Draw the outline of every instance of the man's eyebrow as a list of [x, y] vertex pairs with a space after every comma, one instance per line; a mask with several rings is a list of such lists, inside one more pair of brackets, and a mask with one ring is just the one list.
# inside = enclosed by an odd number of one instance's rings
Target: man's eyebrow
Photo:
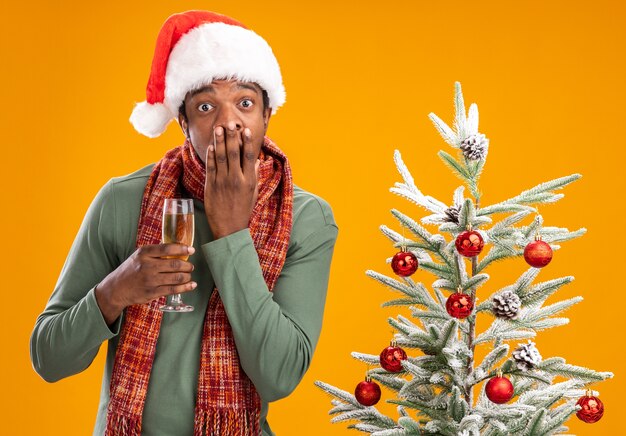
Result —
[[215, 91], [211, 85], [206, 85], [198, 89], [191, 91], [189, 98], [191, 98], [200, 93], [206, 92], [211, 93], [215, 93]]
[[259, 90], [253, 86], [255, 85], [251, 85], [250, 83], [241, 82], [237, 82], [237, 88], [242, 89], [247, 89], [251, 91], [257, 92]]
[[239, 89], [246, 89], [256, 92], [254, 93], [258, 92], [258, 89], [253, 85], [249, 83], [243, 82], [237, 82], [236, 87]]

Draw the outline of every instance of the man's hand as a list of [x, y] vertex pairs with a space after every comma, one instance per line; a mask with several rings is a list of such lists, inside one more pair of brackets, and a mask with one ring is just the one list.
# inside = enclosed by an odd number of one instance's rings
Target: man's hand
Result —
[[95, 289], [96, 300], [106, 321], [110, 325], [116, 320], [125, 308], [131, 305], [146, 303], [165, 295], [188, 292], [196, 288], [197, 284], [191, 281], [191, 273], [195, 267], [190, 262], [180, 259], [187, 257], [195, 251], [193, 247], [179, 244], [159, 244], [143, 246], [139, 248], [115, 270], [108, 275]]
[[215, 148], [211, 145], [207, 148], [206, 163], [206, 174], [204, 204], [208, 222], [215, 240], [248, 227], [249, 221], [258, 196], [258, 166], [260, 162], [251, 141], [252, 135], [249, 127], [242, 130], [236, 129], [235, 123], [231, 121], [225, 129], [221, 126], [215, 127], [214, 138]]

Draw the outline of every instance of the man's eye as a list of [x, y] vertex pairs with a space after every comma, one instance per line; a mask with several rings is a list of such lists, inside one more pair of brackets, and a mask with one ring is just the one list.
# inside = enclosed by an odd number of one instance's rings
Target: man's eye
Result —
[[252, 107], [254, 103], [249, 99], [244, 99], [241, 103], [241, 104], [244, 108], [248, 108]]
[[203, 103], [198, 106], [198, 110], [202, 112], [208, 112], [212, 107], [211, 105], [207, 103]]

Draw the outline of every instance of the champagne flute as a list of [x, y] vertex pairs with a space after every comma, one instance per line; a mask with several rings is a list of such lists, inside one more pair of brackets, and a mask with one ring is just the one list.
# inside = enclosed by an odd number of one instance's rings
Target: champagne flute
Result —
[[[162, 224], [162, 243], [177, 243], [192, 246], [194, 237], [194, 216], [193, 199], [167, 198], [164, 201]], [[194, 310], [193, 306], [183, 303], [181, 294], [173, 294], [170, 303], [160, 307], [160, 310], [166, 312], [190, 312]], [[166, 256], [166, 258], [179, 258], [186, 261], [189, 256]]]

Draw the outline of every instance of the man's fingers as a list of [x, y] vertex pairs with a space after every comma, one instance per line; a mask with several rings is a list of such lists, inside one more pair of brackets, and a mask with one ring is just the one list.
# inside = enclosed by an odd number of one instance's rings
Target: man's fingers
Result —
[[166, 273], [161, 273], [156, 276], [158, 281], [157, 285], [163, 286], [164, 285], [180, 285], [185, 284], [191, 281], [191, 274], [182, 272], [170, 272]]
[[176, 258], [189, 256], [195, 252], [194, 246], [189, 246], [182, 244], [168, 243], [166, 244], [161, 244], [142, 246], [139, 250], [139, 254], [154, 258], [165, 258], [174, 257]]
[[217, 126], [214, 131], [215, 143], [215, 163], [217, 171], [217, 174], [223, 174], [227, 173], [228, 167], [226, 152], [225, 135], [224, 128], [221, 126]]
[[241, 172], [240, 167], [240, 133], [235, 122], [233, 121], [229, 121], [226, 126], [226, 139], [225, 152], [227, 156], [229, 175], [235, 176]]
[[205, 158], [206, 174], [207, 180], [214, 181], [215, 179], [217, 169], [215, 156], [216, 154], [216, 144], [217, 140], [216, 129], [214, 129], [213, 134], [213, 142], [208, 145]]
[[161, 296], [168, 295], [183, 293], [191, 291], [195, 289], [198, 283], [191, 281], [183, 284], [177, 285], [167, 285], [159, 286], [156, 290], [154, 297], [156, 298]]
[[175, 272], [190, 272], [194, 270], [193, 264], [187, 261], [183, 260], [179, 258], [163, 258], [159, 260], [158, 271], [162, 273]]
[[258, 173], [254, 170], [256, 170], [255, 163], [258, 167], [258, 161], [257, 156], [254, 152], [254, 146], [252, 142], [252, 134], [249, 128], [245, 128], [243, 132], [243, 145], [242, 149], [243, 157], [243, 164], [242, 169], [245, 177], [251, 177], [256, 175], [258, 180]]

